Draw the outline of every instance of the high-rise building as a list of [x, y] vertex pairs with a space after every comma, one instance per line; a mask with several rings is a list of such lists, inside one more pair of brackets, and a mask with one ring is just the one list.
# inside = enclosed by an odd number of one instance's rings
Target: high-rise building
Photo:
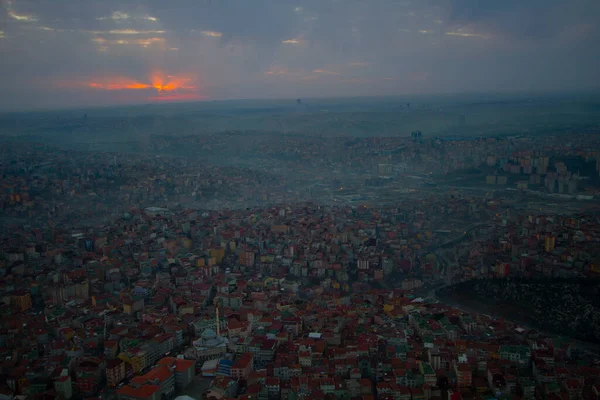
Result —
[[113, 387], [117, 386], [120, 382], [124, 380], [126, 375], [126, 366], [124, 361], [120, 359], [114, 359], [112, 360], [108, 360], [106, 364], [106, 379], [108, 387]]
[[24, 289], [19, 290], [15, 290], [11, 295], [11, 303], [18, 311], [22, 312], [27, 310], [32, 307], [32, 303], [31, 296], [30, 292]]
[[550, 252], [554, 250], [556, 238], [552, 236], [546, 236], [544, 240], [544, 248], [546, 252]]

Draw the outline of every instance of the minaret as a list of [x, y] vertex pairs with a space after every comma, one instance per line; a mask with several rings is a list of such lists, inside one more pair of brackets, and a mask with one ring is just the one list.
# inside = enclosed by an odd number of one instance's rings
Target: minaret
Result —
[[219, 306], [217, 302], [216, 307], [216, 332], [218, 337], [220, 337], [220, 328], [219, 311]]
[[104, 329], [103, 334], [104, 334], [103, 338], [104, 340], [108, 339], [107, 334], [107, 319], [106, 312], [103, 317], [104, 321]]

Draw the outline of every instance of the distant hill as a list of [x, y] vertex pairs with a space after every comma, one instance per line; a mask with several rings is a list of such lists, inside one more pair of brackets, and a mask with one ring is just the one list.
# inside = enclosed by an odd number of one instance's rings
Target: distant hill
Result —
[[437, 97], [397, 98], [313, 99], [269, 101], [256, 101], [204, 102], [184, 104], [151, 105], [44, 112], [0, 113], [0, 134], [47, 141], [57, 144], [65, 143], [102, 141], [111, 142], [148, 141], [151, 136], [160, 135], [179, 136], [211, 134], [233, 130], [263, 131], [332, 137], [341, 136], [369, 137], [374, 136], [410, 136], [410, 131], [421, 130], [424, 137], [456, 135], [465, 136], [500, 135], [526, 133], [552, 133], [600, 129], [600, 100], [592, 97], [510, 97], [443, 96]]

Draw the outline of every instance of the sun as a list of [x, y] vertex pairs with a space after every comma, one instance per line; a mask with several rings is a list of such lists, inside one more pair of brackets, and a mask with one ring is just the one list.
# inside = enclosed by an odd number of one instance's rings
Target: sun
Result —
[[149, 75], [146, 81], [140, 81], [123, 76], [104, 77], [91, 80], [83, 84], [89, 88], [99, 90], [113, 91], [138, 90], [155, 91], [155, 94], [149, 96], [147, 99], [151, 101], [175, 101], [198, 100], [206, 98], [199, 91], [196, 84], [197, 80], [195, 75], [191, 74], [170, 74], [158, 69], [154, 69]]

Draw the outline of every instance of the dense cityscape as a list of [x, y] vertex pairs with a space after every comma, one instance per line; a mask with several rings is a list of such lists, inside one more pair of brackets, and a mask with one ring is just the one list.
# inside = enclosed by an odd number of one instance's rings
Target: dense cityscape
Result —
[[600, 400], [600, 15], [599, 0], [0, 0], [0, 400]]
[[600, 298], [598, 282], [600, 275], [600, 142], [592, 133], [536, 135], [442, 137], [413, 132], [401, 137], [328, 137], [233, 131], [216, 135], [155, 137], [142, 143], [135, 152], [105, 151], [92, 142], [75, 149], [5, 136], [1, 143], [0, 249], [1, 296], [0, 349], [2, 353], [0, 399], [165, 399], [180, 398], [288, 400], [304, 399], [598, 399], [600, 388]]

